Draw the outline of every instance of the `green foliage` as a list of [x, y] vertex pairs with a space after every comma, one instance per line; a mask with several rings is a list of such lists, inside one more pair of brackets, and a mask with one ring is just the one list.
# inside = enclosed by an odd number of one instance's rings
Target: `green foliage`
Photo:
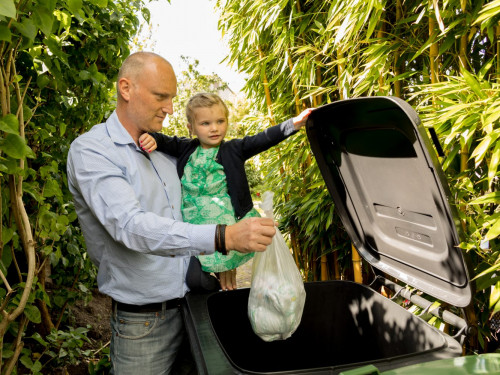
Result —
[[[174, 114], [167, 117], [164, 132], [169, 135], [174, 135], [188, 137], [189, 133], [187, 127], [187, 121], [185, 113], [186, 104], [193, 95], [200, 92], [207, 92], [219, 94], [227, 88], [227, 83], [223, 82], [221, 78], [215, 74], [207, 75], [200, 73], [198, 69], [199, 61], [188, 57], [181, 57], [187, 67], [179, 73], [176, 73], [178, 86], [177, 91], [178, 95], [174, 98]], [[229, 105], [230, 103], [225, 103]]]
[[109, 351], [110, 353], [109, 347], [107, 347], [102, 350], [102, 354], [100, 359], [93, 361], [90, 362], [89, 367], [89, 374], [92, 375], [106, 375], [110, 373], [111, 368], [110, 355]]
[[[0, 118], [0, 179], [1, 209], [0, 223], [2, 243], [0, 247], [0, 270], [12, 288], [11, 292], [4, 281], [1, 285], [0, 290], [6, 313], [15, 313], [14, 309], [27, 301], [23, 314], [0, 331], [5, 347], [15, 353], [16, 326], [34, 337], [40, 330], [40, 337], [52, 347], [59, 346], [56, 357], [62, 361], [72, 362], [85, 353], [78, 350], [84, 333], [77, 330], [56, 330], [48, 336], [43, 336], [67, 317], [65, 310], [68, 304], [90, 295], [89, 290], [95, 286], [96, 271], [85, 252], [84, 242], [67, 186], [65, 162], [70, 143], [77, 136], [109, 116], [114, 106], [114, 83], [122, 61], [130, 53], [129, 44], [139, 27], [138, 13], [144, 10], [142, 0], [131, 1], [119, 0], [3, 0], [0, 5], [0, 53], [1, 59], [0, 100], [2, 111]], [[28, 226], [18, 227], [11, 199], [14, 189], [22, 199], [21, 215], [25, 210]], [[40, 370], [38, 363], [25, 346], [20, 358], [21, 363], [35, 373]], [[17, 358], [14, 354], [8, 357], [3, 356], [2, 369], [14, 369]], [[29, 259], [29, 244], [32, 240], [35, 257]], [[18, 325], [23, 315], [31, 323]], [[27, 288], [29, 295], [26, 300], [23, 288]]]
[[35, 347], [42, 349], [40, 352], [25, 350], [20, 358], [21, 363], [34, 374], [41, 374], [41, 370], [50, 366], [57, 367], [65, 365], [78, 364], [84, 359], [88, 359], [91, 355], [91, 350], [84, 348], [84, 344], [90, 342], [87, 334], [90, 327], [80, 327], [76, 328], [68, 327], [66, 331], [53, 329], [44, 339], [39, 333], [33, 334], [30, 338], [39, 345]]

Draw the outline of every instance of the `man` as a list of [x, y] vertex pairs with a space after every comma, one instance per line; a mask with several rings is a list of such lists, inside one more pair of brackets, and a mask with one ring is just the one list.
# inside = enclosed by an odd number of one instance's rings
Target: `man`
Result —
[[264, 251], [275, 232], [273, 220], [261, 218], [252, 218], [227, 227], [211, 225], [195, 225], [183, 223], [180, 210], [181, 190], [174, 160], [162, 153], [145, 154], [138, 146], [138, 138], [145, 132], [159, 132], [167, 114], [173, 114], [172, 101], [177, 92], [175, 75], [171, 65], [164, 58], [152, 53], [140, 52], [127, 57], [119, 72], [117, 84], [117, 108], [106, 122], [95, 126], [72, 143], [68, 156], [67, 170], [69, 186], [85, 239], [89, 256], [98, 268], [97, 280], [100, 291], [113, 298], [111, 357], [114, 374], [170, 374], [185, 334], [182, 317], [178, 307], [178, 299], [183, 297], [188, 290], [185, 279], [189, 256], [228, 250], [236, 250], [241, 252]]

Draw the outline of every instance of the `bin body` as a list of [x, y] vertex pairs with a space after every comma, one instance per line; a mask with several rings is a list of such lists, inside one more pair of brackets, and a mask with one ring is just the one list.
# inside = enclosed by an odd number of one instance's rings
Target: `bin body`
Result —
[[306, 301], [302, 320], [296, 332], [287, 340], [268, 342], [262, 340], [253, 332], [247, 314], [249, 288], [222, 293], [206, 294], [187, 294], [186, 299], [186, 325], [200, 374], [334, 374], [368, 364], [374, 364], [381, 371], [428, 361], [459, 356], [461, 352], [460, 344], [395, 303], [366, 286], [347, 281], [305, 282]]

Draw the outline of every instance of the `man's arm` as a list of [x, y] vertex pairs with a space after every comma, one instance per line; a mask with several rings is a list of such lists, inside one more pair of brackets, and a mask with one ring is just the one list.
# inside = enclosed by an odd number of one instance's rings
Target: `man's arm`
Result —
[[[136, 192], [131, 184], [127, 169], [120, 160], [123, 155], [101, 151], [107, 146], [92, 139], [86, 139], [85, 143], [76, 141], [72, 146], [68, 156], [68, 178], [71, 190], [74, 196], [75, 204], [89, 209], [94, 217], [114, 240], [135, 251], [162, 256], [197, 254], [204, 251], [212, 252], [214, 248], [213, 240], [215, 231], [215, 225], [207, 225], [195, 226], [145, 210], [138, 198]], [[144, 181], [144, 194], [154, 194], [151, 186], [152, 182], [160, 184], [156, 181]], [[151, 200], [156, 198], [151, 196]], [[141, 158], [145, 157], [139, 154]]]
[[[114, 240], [135, 251], [162, 256], [179, 255], [196, 255], [202, 252], [213, 253], [215, 245], [215, 225], [196, 225], [185, 223], [147, 211], [142, 207], [120, 161], [120, 156], [98, 151], [107, 146], [88, 138], [85, 144], [76, 141], [72, 146], [68, 158], [68, 180], [75, 199], [75, 206], [87, 206], [95, 218]], [[275, 233], [272, 220], [270, 226], [266, 219], [257, 220], [253, 218], [228, 227], [226, 237], [226, 248], [242, 252], [263, 251]]]

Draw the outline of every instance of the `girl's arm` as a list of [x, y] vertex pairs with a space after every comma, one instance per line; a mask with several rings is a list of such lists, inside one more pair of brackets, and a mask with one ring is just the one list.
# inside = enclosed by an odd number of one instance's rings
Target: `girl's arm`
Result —
[[187, 148], [192, 140], [188, 138], [182, 137], [173, 137], [167, 136], [161, 133], [145, 133], [140, 136], [139, 141], [140, 146], [145, 152], [150, 153], [156, 149], [167, 154], [172, 156], [177, 157]]
[[247, 159], [262, 152], [279, 143], [290, 136], [296, 133], [299, 129], [305, 125], [309, 116], [313, 109], [308, 108], [296, 117], [290, 119], [278, 125], [266, 129], [258, 134], [251, 136], [247, 136], [238, 140], [234, 140], [235, 142], [239, 142], [239, 147], [241, 148], [241, 152], [244, 159]]

